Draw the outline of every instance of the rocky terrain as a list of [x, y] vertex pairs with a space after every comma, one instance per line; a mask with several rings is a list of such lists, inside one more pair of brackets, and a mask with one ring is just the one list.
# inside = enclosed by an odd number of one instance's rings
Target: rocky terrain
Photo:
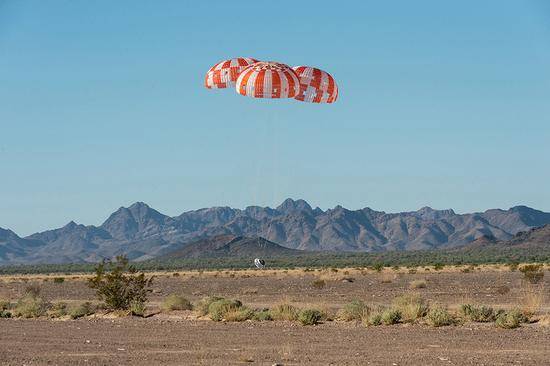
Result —
[[493, 238], [497, 241], [512, 240], [517, 233], [550, 223], [550, 214], [524, 206], [513, 207], [508, 210], [493, 209], [478, 213], [458, 214], [451, 210], [436, 210], [426, 207], [417, 211], [396, 213], [387, 213], [366, 208], [351, 210], [339, 206], [326, 210], [311, 207], [306, 201], [288, 199], [276, 208], [252, 206], [244, 209], [225, 207], [214, 207], [185, 212], [175, 217], [167, 216], [140, 202], [115, 210], [101, 226], [84, 225], [71, 222], [61, 228], [38, 233], [22, 238], [10, 230], [0, 229], [0, 264], [21, 263], [45, 263], [92, 262], [119, 254], [125, 254], [136, 261], [162, 256], [179, 249], [191, 242], [224, 235], [250, 237], [261, 237], [290, 249], [309, 250], [376, 252], [392, 250], [423, 250], [458, 247], [483, 237]]

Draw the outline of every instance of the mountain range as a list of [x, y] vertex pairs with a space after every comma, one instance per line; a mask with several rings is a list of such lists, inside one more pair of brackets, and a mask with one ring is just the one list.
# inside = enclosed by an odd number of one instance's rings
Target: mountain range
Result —
[[423, 250], [458, 247], [483, 237], [489, 237], [499, 241], [511, 240], [517, 233], [550, 223], [550, 214], [524, 206], [517, 206], [507, 210], [493, 209], [477, 213], [457, 214], [452, 209], [440, 210], [425, 207], [417, 211], [394, 213], [387, 213], [369, 208], [350, 210], [340, 206], [326, 210], [311, 207], [305, 200], [288, 199], [276, 208], [253, 206], [242, 209], [226, 207], [214, 207], [185, 212], [178, 216], [172, 217], [163, 214], [141, 202], [116, 210], [99, 226], [77, 224], [71, 221], [64, 227], [37, 233], [22, 238], [12, 231], [0, 228], [0, 264], [36, 263], [96, 262], [104, 258], [124, 254], [134, 260], [144, 260], [167, 255], [183, 248], [190, 243], [209, 238], [226, 235], [256, 238], [261, 237], [290, 249], [317, 251], [338, 251], [379, 252], [393, 250]]

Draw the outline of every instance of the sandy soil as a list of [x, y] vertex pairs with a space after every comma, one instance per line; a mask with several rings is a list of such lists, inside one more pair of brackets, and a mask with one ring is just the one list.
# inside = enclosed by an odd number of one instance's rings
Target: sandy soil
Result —
[[[406, 325], [367, 327], [355, 323], [331, 322], [312, 327], [303, 327], [295, 323], [273, 322], [217, 323], [207, 320], [194, 320], [181, 313], [155, 315], [146, 319], [133, 317], [112, 319], [47, 320], [0, 319], [0, 365], [81, 364], [94, 365], [129, 364], [198, 364], [211, 365], [244, 364], [379, 365], [463, 365], [550, 364], [550, 327], [531, 323], [513, 331], [498, 329], [492, 324], [467, 324], [460, 326], [433, 328], [423, 325]], [[454, 308], [466, 302], [509, 308], [524, 305], [530, 300], [521, 273], [490, 267], [468, 273], [453, 268], [437, 272], [420, 270], [412, 275], [406, 270], [395, 271], [387, 269], [382, 273], [353, 269], [333, 271], [242, 271], [200, 272], [156, 273], [148, 311], [155, 312], [164, 297], [173, 293], [182, 294], [194, 302], [208, 294], [241, 299], [245, 305], [253, 307], [270, 307], [285, 300], [297, 306], [313, 306], [335, 310], [352, 299], [359, 298], [370, 304], [388, 304], [395, 296], [412, 291], [417, 292], [430, 301]], [[29, 284], [40, 285], [42, 297], [50, 301], [76, 301], [95, 300], [94, 293], [87, 288], [85, 276], [65, 275], [65, 283], [53, 283], [53, 276], [0, 276], [0, 299], [16, 300]], [[544, 282], [535, 288], [539, 298], [539, 313], [550, 312], [550, 275], [547, 271]], [[411, 290], [410, 283], [415, 280], [426, 280], [426, 288]], [[314, 279], [324, 279], [327, 285], [320, 290], [311, 286]]]
[[455, 327], [433, 328], [422, 326], [385, 326], [367, 328], [347, 323], [328, 323], [312, 327], [303, 327], [292, 323], [276, 322], [215, 323], [210, 321], [164, 321], [149, 319], [124, 318], [113, 320], [50, 321], [46, 320], [0, 320], [0, 363], [7, 365], [40, 365], [44, 364], [107, 365], [121, 364], [144, 365], [162, 364], [225, 365], [233, 364], [286, 365], [310, 364], [315, 365], [514, 365], [547, 365], [550, 358], [550, 329], [531, 325], [514, 330], [501, 330], [486, 324]]

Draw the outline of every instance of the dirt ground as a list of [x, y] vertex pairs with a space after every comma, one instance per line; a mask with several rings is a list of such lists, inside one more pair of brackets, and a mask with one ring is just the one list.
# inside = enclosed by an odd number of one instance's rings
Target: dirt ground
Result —
[[[497, 329], [494, 324], [468, 323], [458, 326], [435, 328], [424, 325], [405, 325], [366, 327], [356, 323], [332, 322], [306, 327], [291, 322], [265, 322], [217, 323], [212, 321], [191, 319], [184, 314], [156, 314], [146, 319], [130, 317], [111, 319], [47, 320], [0, 319], [0, 365], [78, 364], [95, 365], [128, 364], [193, 364], [216, 365], [240, 364], [291, 365], [305, 364], [318, 365], [464, 365], [550, 364], [550, 327], [531, 323], [514, 330]], [[335, 311], [354, 298], [370, 304], [389, 304], [395, 296], [408, 292], [418, 292], [432, 304], [441, 304], [453, 309], [464, 303], [484, 304], [500, 308], [531, 306], [535, 295], [539, 313], [549, 313], [550, 275], [547, 270], [543, 283], [535, 287], [524, 284], [521, 273], [502, 267], [485, 267], [465, 274], [458, 268], [450, 268], [439, 271], [418, 269], [416, 274], [403, 269], [397, 271], [388, 269], [381, 273], [359, 269], [310, 271], [298, 270], [233, 271], [156, 273], [148, 310], [155, 313], [164, 297], [173, 293], [182, 294], [194, 302], [205, 296], [215, 295], [239, 299], [249, 307], [269, 307], [282, 302], [289, 302], [298, 307], [313, 306]], [[42, 297], [50, 301], [95, 301], [94, 293], [87, 288], [85, 276], [63, 275], [64, 283], [54, 283], [53, 278], [61, 276], [0, 276], [0, 299], [16, 300], [30, 284], [40, 285]], [[425, 280], [425, 288], [411, 289], [411, 281]], [[320, 289], [314, 288], [312, 281], [323, 278], [327, 286]]]

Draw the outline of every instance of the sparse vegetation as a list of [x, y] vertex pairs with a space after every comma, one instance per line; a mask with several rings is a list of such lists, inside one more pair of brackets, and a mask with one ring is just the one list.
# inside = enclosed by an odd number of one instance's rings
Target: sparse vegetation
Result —
[[208, 313], [210, 318], [215, 321], [223, 321], [228, 313], [233, 313], [238, 310], [241, 310], [242, 304], [239, 300], [232, 300], [221, 298], [221, 299], [214, 301], [209, 305], [208, 309]]
[[96, 267], [95, 276], [88, 281], [89, 287], [95, 290], [99, 299], [105, 302], [106, 306], [110, 309], [117, 310], [129, 310], [132, 303], [145, 303], [147, 299], [147, 295], [150, 290], [149, 288], [152, 282], [152, 277], [146, 278], [143, 272], [138, 274], [134, 266], [129, 264], [128, 258], [121, 256], [117, 256], [115, 262], [109, 262], [103, 261]]
[[439, 306], [437, 306], [430, 309], [427, 314], [426, 318], [428, 323], [429, 324], [435, 327], [446, 326], [454, 324], [454, 317], [450, 314], [446, 308]]
[[497, 314], [492, 307], [484, 306], [477, 306], [470, 304], [462, 304], [460, 307], [460, 313], [464, 319], [469, 321], [476, 322], [490, 322], [495, 321]]
[[68, 313], [69, 315], [72, 319], [76, 319], [93, 314], [95, 310], [93, 306], [90, 302], [85, 302], [80, 304], [69, 309]]
[[402, 315], [400, 311], [397, 309], [392, 308], [388, 308], [381, 313], [381, 322], [385, 325], [391, 325], [399, 323], [401, 320]]
[[200, 316], [204, 316], [208, 314], [209, 312], [209, 307], [213, 302], [224, 299], [222, 297], [212, 296], [201, 299], [195, 308]]
[[318, 324], [321, 320], [322, 319], [322, 315], [320, 311], [316, 309], [302, 309], [298, 314], [298, 321], [303, 325], [314, 325]]
[[171, 294], [165, 298], [161, 305], [161, 309], [164, 311], [185, 310], [192, 310], [193, 307], [190, 301], [182, 296], [175, 294]]
[[412, 289], [422, 289], [427, 287], [427, 283], [426, 280], [415, 280], [410, 282], [409, 287]]
[[495, 325], [498, 327], [506, 329], [512, 329], [516, 328], [520, 326], [522, 322], [528, 321], [528, 318], [518, 309], [512, 309], [512, 310], [505, 312], [500, 313], [496, 318]]
[[47, 311], [47, 315], [51, 318], [59, 318], [67, 315], [67, 303], [63, 302], [59, 302], [52, 304], [50, 308]]
[[64, 283], [65, 279], [64, 277], [55, 277], [53, 280], [54, 283], [59, 284]]
[[412, 323], [424, 317], [428, 311], [428, 306], [425, 301], [420, 295], [416, 294], [405, 294], [394, 299], [393, 304], [393, 308], [399, 312], [401, 316], [401, 320], [404, 322]]
[[293, 321], [297, 319], [299, 312], [297, 308], [290, 304], [286, 303], [282, 303], [275, 306], [271, 311], [271, 315], [274, 320], [282, 320]]
[[366, 314], [368, 314], [369, 310], [368, 306], [364, 302], [360, 300], [352, 300], [351, 302], [346, 304], [337, 314], [337, 319], [344, 321], [360, 320], [364, 318]]
[[542, 264], [529, 264], [523, 266], [519, 268], [520, 272], [522, 272], [525, 280], [530, 283], [533, 284], [537, 284], [543, 279], [544, 275], [544, 269]]
[[13, 311], [13, 315], [17, 317], [32, 318], [36, 318], [45, 315], [48, 307], [48, 303], [41, 298], [37, 296], [33, 293], [28, 293], [18, 300]]

